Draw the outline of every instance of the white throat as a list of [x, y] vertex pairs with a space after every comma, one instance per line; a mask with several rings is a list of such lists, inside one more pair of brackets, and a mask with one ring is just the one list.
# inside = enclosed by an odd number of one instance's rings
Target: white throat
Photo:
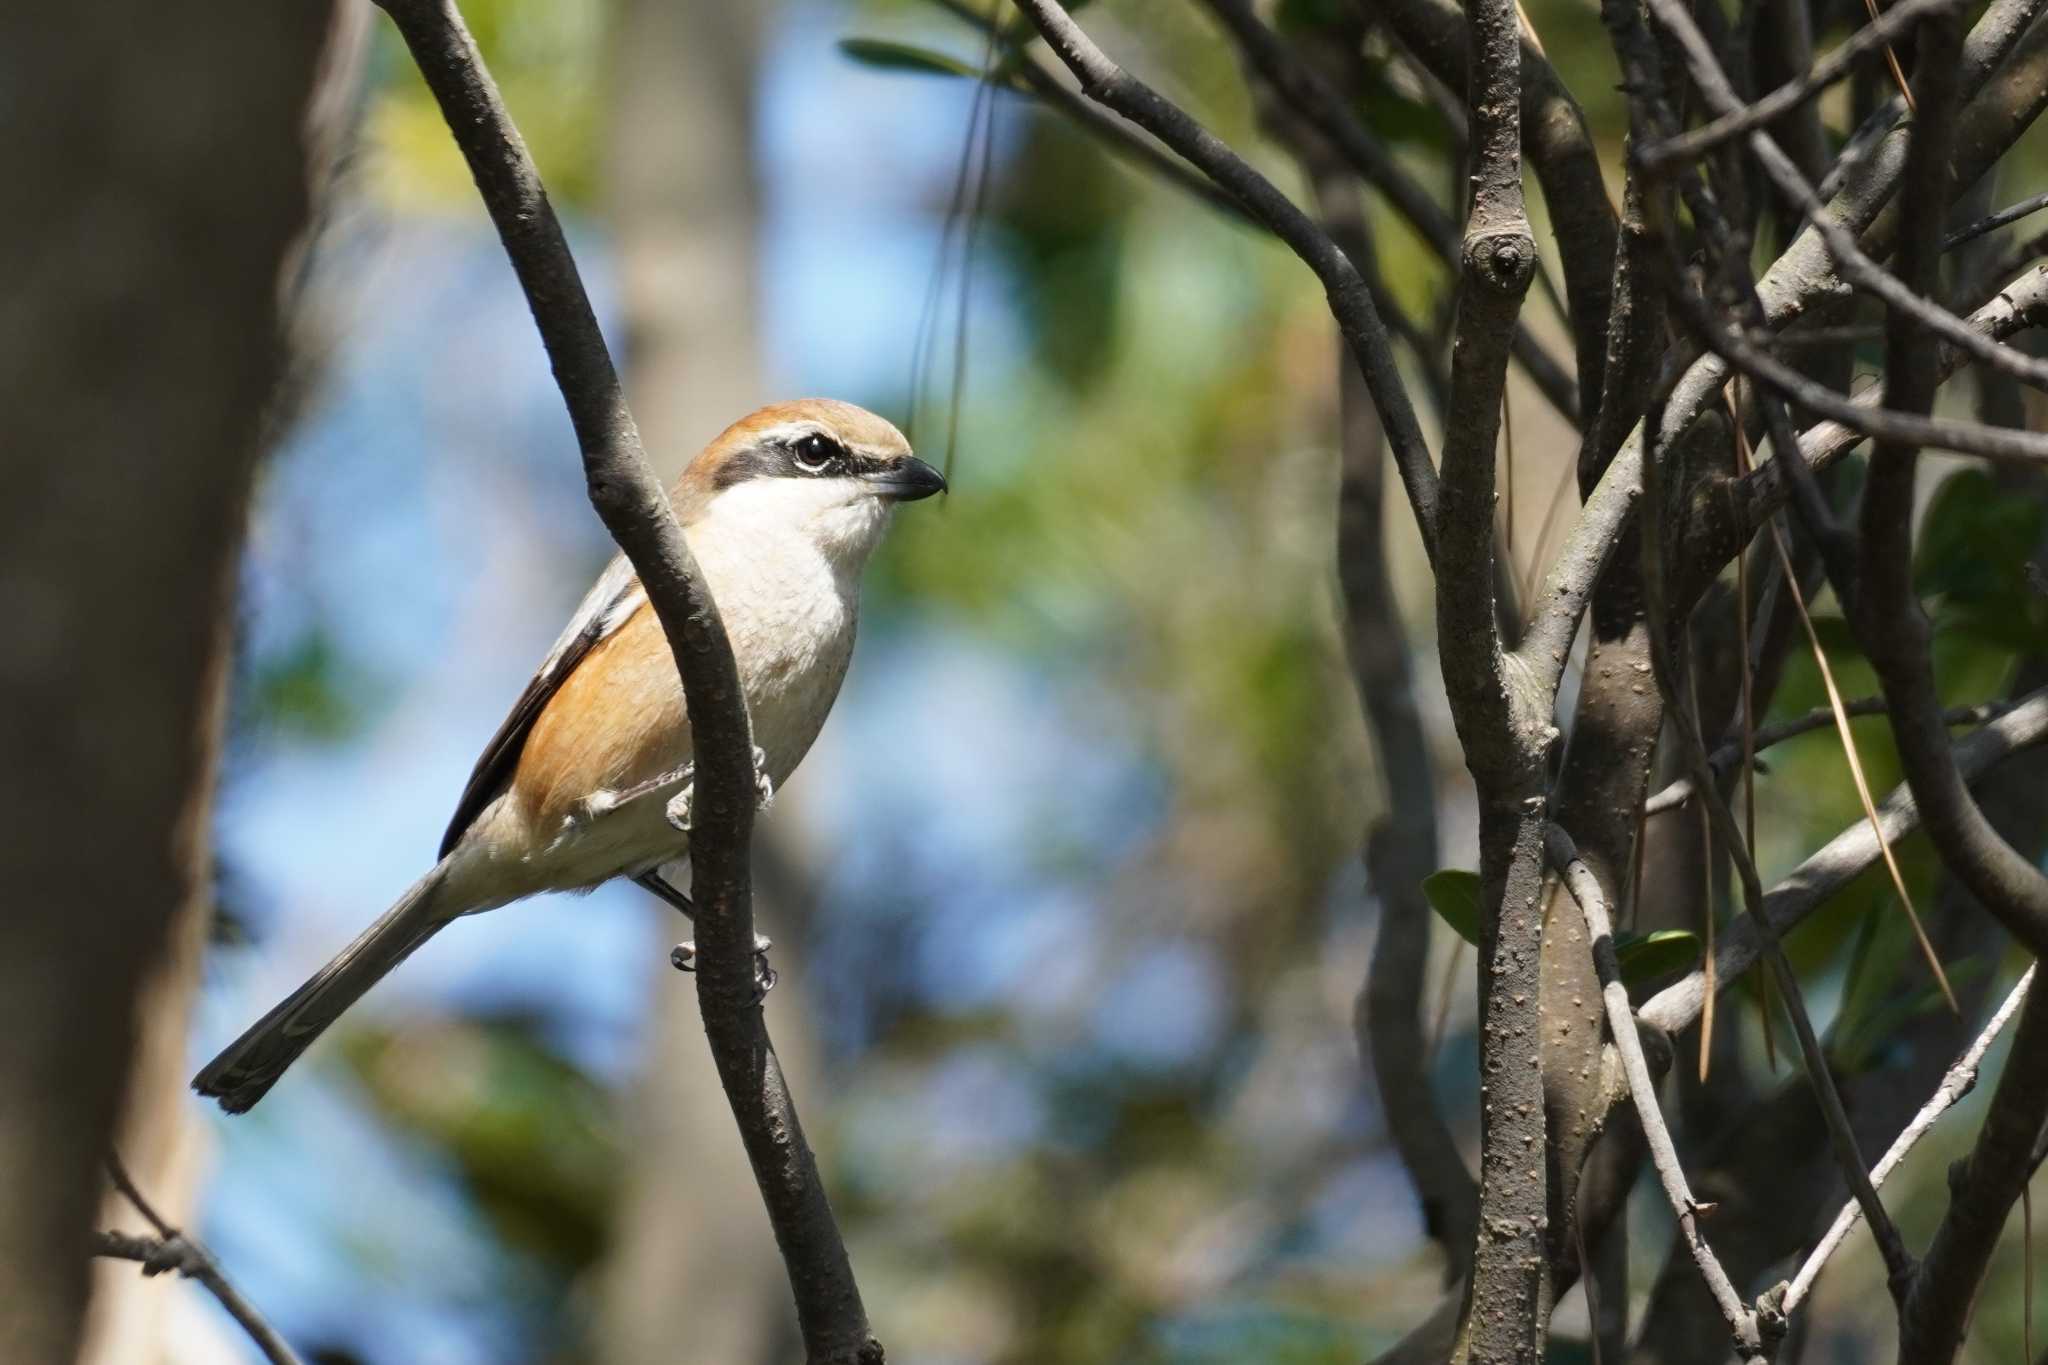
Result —
[[889, 526], [892, 504], [855, 479], [771, 478], [750, 479], [716, 494], [689, 531], [693, 551], [701, 541], [720, 550], [776, 559], [810, 554], [818, 557], [852, 587]]

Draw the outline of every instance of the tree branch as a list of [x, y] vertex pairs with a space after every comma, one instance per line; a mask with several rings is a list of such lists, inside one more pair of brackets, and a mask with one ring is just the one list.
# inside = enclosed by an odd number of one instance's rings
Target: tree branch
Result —
[[1630, 1094], [1643, 1128], [1651, 1159], [1678, 1222], [1680, 1234], [1729, 1327], [1737, 1354], [1745, 1360], [1765, 1357], [1757, 1317], [1744, 1304], [1699, 1228], [1700, 1206], [1692, 1194], [1656, 1098], [1656, 1086], [1641, 1045], [1616, 956], [1606, 898], [1597, 878], [1581, 859], [1568, 833], [1553, 823], [1546, 832], [1546, 854], [1583, 914], [1597, 967], [1610, 1037], [1619, 1053]]
[[1900, 1365], [1947, 1365], [1958, 1353], [1971, 1307], [2014, 1200], [2035, 1169], [2035, 1147], [2048, 1115], [2048, 992], [2029, 992], [2015, 1039], [1972, 1153], [1950, 1170], [1951, 1203], [1919, 1269], [1900, 1316]]
[[[1374, 410], [1355, 366], [1342, 362], [1338, 377], [1340, 443], [1336, 557], [1349, 658], [1381, 771], [1385, 812], [1367, 833], [1365, 863], [1380, 914], [1371, 961], [1353, 1013], [1359, 1046], [1377, 1083], [1385, 1123], [1420, 1201], [1425, 1229], [1443, 1247], [1452, 1273], [1462, 1273], [1470, 1261], [1479, 1195], [1434, 1096], [1422, 1031], [1422, 996], [1433, 917], [1421, 887], [1438, 862], [1436, 774], [1415, 696], [1410, 647], [1398, 612], [1385, 540], [1381, 434]], [[1306, 165], [1327, 231], [1356, 262], [1371, 259], [1356, 179], [1325, 151]]]
[[93, 1255], [139, 1262], [146, 1277], [174, 1271], [201, 1284], [245, 1331], [270, 1365], [301, 1365], [301, 1358], [229, 1279], [209, 1250], [195, 1238], [188, 1237], [164, 1219], [131, 1179], [118, 1156], [108, 1156], [108, 1174], [121, 1194], [155, 1228], [156, 1238], [137, 1237], [109, 1230], [93, 1234]]
[[[1513, 96], [1519, 96], [1522, 146], [1546, 201], [1558, 243], [1579, 379], [1579, 411], [1586, 421], [1602, 407], [1611, 268], [1616, 248], [1616, 220], [1600, 167], [1598, 152], [1578, 103], [1532, 41], [1521, 42]], [[1386, 24], [1429, 76], [1449, 90], [1464, 92], [1471, 82], [1467, 13], [1449, 0], [1359, 0], [1358, 11], [1367, 22]]]
[[[2036, 956], [2048, 955], [2048, 878], [1993, 828], [1961, 779], [1945, 727], [1932, 667], [1932, 630], [1912, 581], [1912, 528], [1918, 453], [1914, 443], [1887, 439], [1878, 445], [1871, 459], [1861, 514], [1860, 586], [1852, 619], [1889, 703], [1901, 768], [1923, 812], [1929, 836], [1947, 869]], [[1946, 179], [1953, 128], [1953, 29], [1944, 25], [1922, 36], [1921, 81], [1932, 88], [1933, 98], [1923, 101], [1908, 162], [1907, 192], [1923, 198]], [[1937, 354], [1917, 310], [1888, 312], [1886, 412], [1928, 412], [1935, 394]], [[1929, 214], [1909, 219], [1900, 253], [1906, 285], [1930, 292], [1939, 276], [1941, 224]]]
[[[2027, 996], [2037, 969], [2031, 965], [1977, 1037], [1944, 1075], [1940, 1084], [1870, 1172], [1873, 1185], [1879, 1187], [1948, 1109], [1973, 1090], [1985, 1054]], [[1859, 1206], [1852, 1200], [1846, 1203], [1782, 1295], [1781, 1310], [1789, 1316], [1810, 1292], [1820, 1272], [1862, 1216]]]
[[[1892, 312], [1902, 313], [1983, 363], [2030, 386], [2048, 389], [2048, 364], [1991, 340], [1932, 299], [1933, 288], [1916, 291], [1913, 282], [1895, 277], [1859, 248], [1854, 233], [1837, 223], [1789, 156], [1760, 127], [1748, 130], [1747, 141], [1755, 160], [1785, 196], [1801, 209], [1833, 258], [1835, 266], [1850, 283], [1880, 297]], [[1685, 53], [1695, 85], [1710, 106], [1726, 117], [1739, 116], [1748, 108], [1737, 95], [1700, 30], [1682, 6], [1667, 0], [1653, 0], [1652, 8]], [[1945, 203], [1949, 196], [1947, 148], [1953, 115], [1953, 104], [1942, 110], [1943, 157], [1926, 176], [1908, 176], [1909, 192], [1928, 196], [1928, 201]], [[1946, 88], [1953, 90], [1957, 54], [1952, 41], [1939, 68]], [[1916, 143], [1930, 128], [1925, 107], [1914, 122]], [[1930, 215], [1912, 215], [1909, 223], [1940, 221]], [[1951, 17], [1930, 21], [1951, 27]]]
[[[1684, 618], [1674, 614], [1665, 583], [1664, 500], [1660, 487], [1665, 448], [1653, 446], [1643, 461], [1645, 499], [1651, 511], [1643, 522], [1643, 571], [1654, 675], [1680, 746], [1680, 754], [1709, 817], [1715, 840], [1735, 866], [1749, 923], [1758, 930], [1764, 956], [1793, 1025], [1804, 1068], [1820, 1106], [1839, 1168], [1870, 1222], [1884, 1256], [1895, 1298], [1903, 1295], [1912, 1266], [1896, 1228], [1873, 1188], [1837, 1087], [1803, 1001], [1798, 982], [1767, 919], [1762, 885], [1748, 844], [1713, 776], [1696, 715], [1682, 700], [1688, 690], [1686, 656], [1683, 645], [1672, 638], [1672, 624]], [[1662, 430], [1661, 415], [1653, 408], [1646, 429]], [[1650, 0], [1659, 7], [1669, 0]]]
[[1679, 163], [1696, 160], [1736, 137], [1771, 123], [1849, 75], [1864, 57], [1901, 37], [1927, 16], [1962, 9], [1958, 0], [1904, 0], [1874, 22], [1858, 30], [1805, 73], [1741, 108], [1728, 110], [1704, 124], [1641, 148], [1634, 154], [1645, 170], [1655, 174]]
[[[1366, 182], [1378, 190], [1446, 264], [1457, 269], [1462, 255], [1457, 230], [1448, 213], [1409, 175], [1351, 112], [1345, 95], [1254, 14], [1247, 0], [1204, 0], [1256, 69], [1293, 112], [1309, 120]], [[1580, 419], [1578, 387], [1528, 327], [1517, 321], [1512, 344], [1513, 353], [1539, 391], [1566, 420], [1576, 425]]]
[[[1878, 837], [1868, 820], [1860, 819], [1796, 867], [1763, 897], [1762, 918], [1776, 935], [1787, 933], [1879, 859]], [[1958, 766], [1965, 780], [1973, 783], [2010, 756], [2048, 740], [2048, 689], [2041, 689], [2016, 702], [2010, 710], [1955, 746]], [[1669, 1033], [1679, 1033], [1697, 1019], [1703, 1002], [1706, 974], [1696, 970], [1651, 998], [1637, 1012], [1640, 1019]], [[1715, 958], [1716, 990], [1728, 991], [1762, 953], [1759, 926], [1739, 918], [1721, 935]], [[1920, 815], [1909, 789], [1902, 784], [1878, 804], [1878, 815], [1887, 841], [1895, 844], [1918, 828]]]
[[[2048, 0], [1992, 0], [1964, 44], [1962, 87], [1978, 91], [1962, 112], [1952, 182], [1965, 184], [1979, 177], [2048, 104], [2048, 28], [2032, 27]], [[1542, 682], [1553, 668], [1560, 673], [1598, 572], [1631, 522], [1641, 483], [1644, 429], [1639, 425], [1607, 466], [1531, 607], [1531, 626], [1519, 652], [1532, 675]], [[1905, 134], [1886, 125], [1832, 198], [1827, 209], [1833, 220], [1863, 235], [1866, 253], [1882, 255], [1894, 224], [1881, 221], [1903, 169]], [[1758, 286], [1769, 328], [1782, 329], [1818, 312], [1842, 291], [1817, 231], [1809, 229], [1773, 264]], [[1687, 430], [1718, 400], [1730, 367], [1718, 354], [1697, 359], [1672, 382], [1656, 439], [1668, 441]], [[2011, 458], [2040, 459], [2048, 448], [2030, 441], [1999, 453]], [[1832, 407], [1831, 414], [1857, 419], [1875, 400]], [[1824, 389], [1812, 394], [1791, 393], [1795, 401], [1840, 399]], [[1947, 447], [1952, 423], [1921, 443]], [[1789, 383], [1801, 378], [1779, 366], [1776, 379]], [[1768, 465], [1752, 478], [1777, 478]]]
[[[1776, 744], [1821, 729], [1832, 728], [1836, 723], [1833, 708], [1819, 707], [1799, 716], [1756, 728], [1748, 750], [1756, 754]], [[1945, 726], [1973, 726], [1986, 724], [2011, 710], [2011, 703], [1995, 702], [1947, 709], [1942, 715]], [[1693, 795], [1693, 782], [1689, 776], [1680, 776], [1643, 804], [1644, 816], [1654, 816], [1684, 805]], [[1742, 757], [1746, 749], [1739, 736], [1725, 741], [1709, 755], [1709, 765], [1717, 776], [1725, 775]], [[1843, 710], [1848, 717], [1861, 717], [1885, 714], [1886, 703], [1882, 697], [1868, 697], [1845, 702]]]
[[1386, 331], [1361, 274], [1328, 236], [1279, 190], [1185, 112], [1111, 61], [1056, 0], [1015, 0], [1080, 84], [1082, 93], [1149, 132], [1235, 198], [1303, 260], [1323, 284], [1329, 304], [1376, 405], [1425, 546], [1434, 558], [1437, 529], [1438, 479], [1412, 405], [1396, 367]]
[[848, 1258], [763, 1022], [753, 968], [754, 939], [748, 852], [755, 809], [751, 725], [728, 639], [714, 602], [663, 491], [647, 463], [622, 388], [545, 189], [452, 0], [379, 0], [403, 36], [467, 163], [528, 300], [578, 438], [592, 505], [632, 565], [667, 636], [684, 689], [694, 746], [698, 814], [689, 840], [699, 956], [698, 985], [706, 1033], [786, 1264], [811, 1365], [875, 1365], [883, 1355], [872, 1336]]

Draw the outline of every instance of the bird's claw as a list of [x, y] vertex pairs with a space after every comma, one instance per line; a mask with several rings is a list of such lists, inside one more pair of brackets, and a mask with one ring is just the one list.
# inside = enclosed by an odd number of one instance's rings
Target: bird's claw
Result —
[[[773, 945], [767, 936], [756, 933], [753, 952], [757, 1001], [772, 990], [778, 979], [778, 974], [768, 960], [768, 954]], [[675, 946], [671, 953], [671, 963], [678, 971], [695, 972], [698, 951], [694, 941], [686, 941]]]
[[[667, 803], [664, 814], [669, 825], [678, 832], [686, 834], [691, 833], [693, 816], [694, 781], [690, 781]], [[756, 810], [766, 810], [771, 805], [775, 794], [774, 784], [767, 771], [767, 758], [763, 749], [756, 745], [752, 749], [756, 795]], [[685, 773], [692, 773], [694, 769], [686, 769]]]

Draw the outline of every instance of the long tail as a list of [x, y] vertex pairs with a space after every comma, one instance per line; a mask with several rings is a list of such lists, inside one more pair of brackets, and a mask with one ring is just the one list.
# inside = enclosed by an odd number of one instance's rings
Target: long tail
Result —
[[223, 1110], [236, 1114], [250, 1109], [328, 1026], [375, 984], [455, 916], [437, 905], [447, 877], [445, 861], [411, 887], [395, 904], [308, 981], [270, 1011], [198, 1073], [192, 1084], [197, 1093], [217, 1099]]

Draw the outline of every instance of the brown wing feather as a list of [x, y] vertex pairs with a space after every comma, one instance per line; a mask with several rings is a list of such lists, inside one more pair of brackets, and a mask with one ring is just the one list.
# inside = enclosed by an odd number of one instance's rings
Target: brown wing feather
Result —
[[478, 759], [459, 800], [438, 853], [445, 858], [479, 816], [510, 782], [530, 732], [547, 704], [594, 648], [627, 620], [644, 595], [624, 558], [619, 556], [607, 567]]

